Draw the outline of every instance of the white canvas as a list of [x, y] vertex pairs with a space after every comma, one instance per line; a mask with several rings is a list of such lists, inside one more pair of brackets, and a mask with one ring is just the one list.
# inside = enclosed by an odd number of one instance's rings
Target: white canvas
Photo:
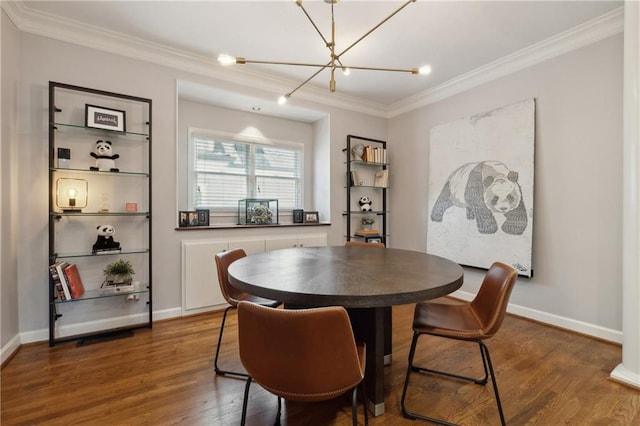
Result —
[[520, 102], [435, 127], [430, 130], [430, 158], [428, 194], [427, 239], [427, 252], [450, 259], [462, 265], [487, 268], [496, 260], [513, 266], [520, 275], [530, 277], [532, 273], [532, 253], [535, 107], [534, 98]]

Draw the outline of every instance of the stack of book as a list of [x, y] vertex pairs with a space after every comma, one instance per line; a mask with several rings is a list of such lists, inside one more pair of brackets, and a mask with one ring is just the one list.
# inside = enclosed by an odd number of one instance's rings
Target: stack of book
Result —
[[385, 148], [379, 147], [373, 147], [367, 144], [364, 148], [362, 157], [362, 161], [367, 162], [380, 163], [384, 163], [384, 164], [388, 163], [387, 156], [387, 152]]
[[56, 290], [57, 297], [61, 300], [69, 300], [79, 298], [84, 294], [84, 288], [77, 266], [74, 264], [70, 264], [64, 261], [60, 261], [50, 265], [50, 274]]
[[378, 230], [371, 230], [362, 229], [355, 231], [354, 235], [364, 237], [378, 236], [380, 235]]
[[388, 185], [388, 170], [384, 169], [386, 170], [380, 170], [376, 172], [374, 180], [374, 186], [377, 187], [382, 187], [386, 188]]

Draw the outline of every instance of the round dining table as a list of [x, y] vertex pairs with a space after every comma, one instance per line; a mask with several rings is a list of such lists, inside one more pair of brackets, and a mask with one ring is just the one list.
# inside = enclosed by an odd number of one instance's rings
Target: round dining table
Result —
[[460, 288], [463, 282], [463, 269], [456, 263], [441, 257], [421, 252], [390, 248], [380, 249], [361, 247], [326, 246], [291, 248], [264, 252], [247, 256], [232, 263], [228, 270], [230, 283], [235, 287], [250, 294], [283, 302], [286, 308], [333, 306], [343, 306], [347, 309], [352, 322], [356, 340], [366, 342], [366, 361], [365, 384], [369, 410], [376, 416], [384, 414], [384, 374], [385, 356], [389, 357], [390, 348], [385, 351], [385, 340], [390, 347], [391, 320], [391, 306], [414, 303], [447, 295]]

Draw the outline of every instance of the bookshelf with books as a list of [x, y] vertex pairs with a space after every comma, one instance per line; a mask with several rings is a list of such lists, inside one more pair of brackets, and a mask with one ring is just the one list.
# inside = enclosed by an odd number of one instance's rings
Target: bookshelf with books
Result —
[[[104, 335], [131, 334], [135, 329], [152, 327], [151, 282], [151, 155], [152, 103], [150, 99], [55, 82], [49, 82], [49, 337], [49, 345]], [[131, 262], [136, 272], [135, 288], [116, 294], [101, 294], [105, 266], [116, 258]]]
[[[360, 136], [347, 135], [346, 147], [343, 151], [346, 156], [346, 207], [343, 214], [346, 220], [346, 241], [358, 240], [382, 242], [387, 244], [389, 236], [387, 230], [388, 213], [387, 208], [387, 192], [389, 188], [389, 161], [387, 151], [387, 142]], [[359, 202], [365, 196], [371, 203], [371, 210], [363, 209]], [[362, 221], [364, 217], [374, 219], [375, 223], [365, 226]], [[366, 229], [369, 225], [373, 229]]]

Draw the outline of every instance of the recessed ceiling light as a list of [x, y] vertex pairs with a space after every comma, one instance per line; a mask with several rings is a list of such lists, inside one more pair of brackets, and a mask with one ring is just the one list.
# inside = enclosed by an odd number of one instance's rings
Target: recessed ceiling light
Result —
[[261, 107], [257, 106], [253, 106], [252, 109], [254, 111], [260, 111], [261, 109]]

